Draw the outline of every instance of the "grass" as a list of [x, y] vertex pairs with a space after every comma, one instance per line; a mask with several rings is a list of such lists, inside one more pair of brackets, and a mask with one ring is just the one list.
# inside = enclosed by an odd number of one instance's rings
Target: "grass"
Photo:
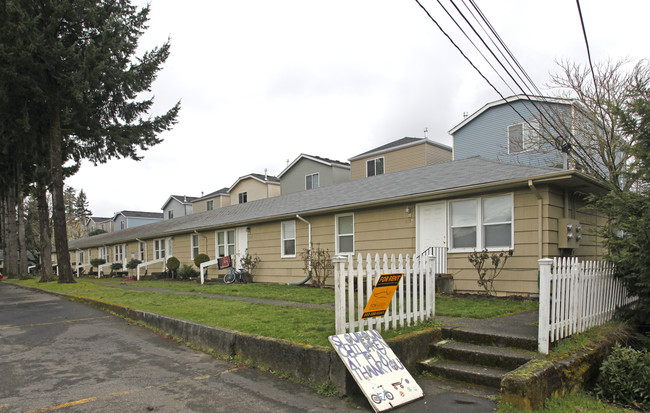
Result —
[[[121, 279], [91, 279], [81, 278], [75, 284], [38, 283], [37, 279], [8, 281], [108, 302], [132, 308], [144, 310], [246, 333], [287, 340], [304, 344], [329, 347], [328, 336], [334, 334], [335, 326], [334, 309], [303, 308], [299, 307], [252, 303], [198, 296], [120, 288], [124, 286], [150, 287], [165, 290], [196, 292], [243, 297], [262, 298], [314, 304], [334, 304], [334, 291], [330, 289], [319, 289], [295, 286], [266, 284], [202, 285], [191, 282], [157, 281], [125, 281]], [[513, 313], [536, 308], [536, 302], [482, 298], [461, 298], [437, 296], [436, 315], [484, 318]], [[416, 325], [382, 332], [382, 336], [386, 339], [438, 325], [433, 319]]]
[[573, 335], [558, 341], [555, 345], [551, 346], [547, 359], [553, 361], [561, 359], [579, 350], [592, 348], [595, 344], [600, 342], [607, 337], [625, 337], [630, 328], [624, 322], [613, 320], [599, 326], [593, 327], [582, 333]]
[[[631, 413], [635, 411], [605, 403], [584, 392], [579, 392], [559, 398], [552, 398], [548, 399], [544, 408], [536, 410], [533, 412], [546, 413]], [[503, 413], [528, 413], [529, 411], [515, 407], [508, 403], [498, 402], [498, 412]]]

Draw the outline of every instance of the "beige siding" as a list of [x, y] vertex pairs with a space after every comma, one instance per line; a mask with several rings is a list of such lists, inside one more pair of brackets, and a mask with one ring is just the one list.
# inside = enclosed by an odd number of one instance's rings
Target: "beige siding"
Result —
[[231, 204], [234, 205], [239, 203], [239, 193], [247, 192], [247, 201], [250, 202], [256, 200], [263, 199], [280, 195], [280, 184], [266, 184], [252, 178], [248, 178], [241, 181], [231, 189]]
[[382, 157], [384, 158], [384, 173], [390, 173], [423, 166], [434, 163], [450, 161], [452, 157], [451, 152], [433, 145], [425, 143], [387, 152], [382, 154], [369, 156], [362, 159], [351, 161], [351, 178], [352, 180], [366, 177], [366, 161]]
[[226, 195], [217, 195], [217, 196], [209, 198], [193, 203], [193, 213], [203, 212], [207, 211], [207, 204], [209, 200], [213, 201], [213, 209], [221, 208], [230, 205], [230, 196]]

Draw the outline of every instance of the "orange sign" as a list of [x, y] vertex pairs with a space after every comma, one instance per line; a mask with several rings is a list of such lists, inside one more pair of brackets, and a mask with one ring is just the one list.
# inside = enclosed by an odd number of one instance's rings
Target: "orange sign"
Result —
[[377, 317], [383, 316], [386, 312], [399, 283], [403, 276], [403, 273], [392, 273], [390, 274], [382, 274], [379, 279], [363, 312], [362, 319]]

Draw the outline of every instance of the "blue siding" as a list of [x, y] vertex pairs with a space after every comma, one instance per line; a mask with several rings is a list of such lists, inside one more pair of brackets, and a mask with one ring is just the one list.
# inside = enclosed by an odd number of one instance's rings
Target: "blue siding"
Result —
[[[528, 122], [536, 119], [539, 113], [533, 104], [528, 101], [519, 100], [511, 103], [512, 107], [505, 103], [488, 109], [453, 134], [454, 159], [458, 160], [478, 156], [499, 161], [517, 163], [535, 166], [557, 166], [562, 164], [562, 154], [549, 148], [543, 151], [527, 151], [515, 154], [508, 154], [508, 126], [522, 122], [522, 115]], [[534, 102], [539, 107], [548, 107], [550, 111], [565, 110], [571, 110], [568, 105], [549, 104]]]

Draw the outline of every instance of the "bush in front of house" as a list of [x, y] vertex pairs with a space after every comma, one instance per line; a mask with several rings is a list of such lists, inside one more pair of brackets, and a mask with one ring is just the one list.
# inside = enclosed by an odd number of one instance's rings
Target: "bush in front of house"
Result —
[[111, 269], [111, 273], [109, 274], [113, 275], [114, 272], [122, 270], [122, 263], [118, 262], [114, 262], [116, 263], [112, 263], [110, 267]]
[[617, 344], [610, 355], [603, 362], [600, 369], [600, 373], [596, 387], [596, 393], [599, 397], [615, 403], [639, 409], [644, 411], [650, 409], [650, 353], [645, 349], [639, 350], [629, 347], [623, 347]]
[[[95, 258], [90, 260], [90, 263], [92, 267], [99, 269], [99, 266], [105, 264], [106, 262], [107, 261], [103, 258]], [[91, 271], [92, 273], [92, 269], [91, 267]]]
[[178, 275], [179, 279], [185, 279], [195, 278], [201, 275], [200, 274], [193, 266], [187, 264], [183, 264], [178, 272]]
[[202, 254], [197, 254], [194, 258], [194, 263], [197, 268], [200, 268], [200, 265], [205, 262], [210, 261], [210, 257], [206, 254], [200, 253]]

